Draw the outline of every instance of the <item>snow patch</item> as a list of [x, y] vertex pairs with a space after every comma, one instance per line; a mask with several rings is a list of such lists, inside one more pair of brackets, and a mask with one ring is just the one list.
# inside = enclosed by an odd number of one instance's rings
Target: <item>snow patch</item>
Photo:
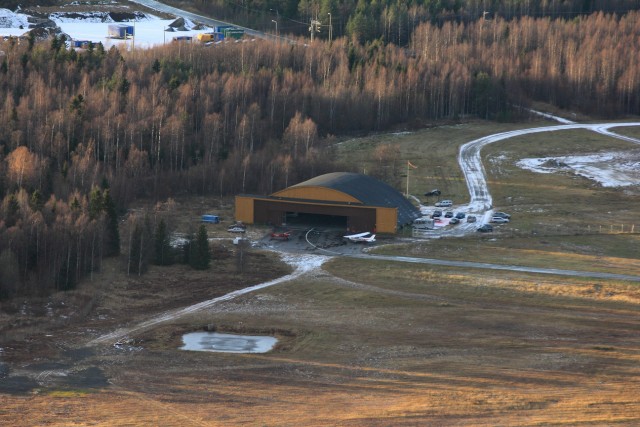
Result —
[[553, 173], [563, 170], [569, 170], [576, 175], [581, 176], [597, 182], [604, 187], [620, 187], [640, 185], [640, 151], [633, 151], [629, 152], [611, 152], [583, 155], [537, 158], [525, 158], [516, 163], [518, 167], [538, 173]]
[[21, 27], [26, 28], [28, 27], [29, 23], [26, 15], [22, 14], [15, 13], [10, 10], [6, 9], [0, 9], [0, 28], [12, 28], [17, 29]]

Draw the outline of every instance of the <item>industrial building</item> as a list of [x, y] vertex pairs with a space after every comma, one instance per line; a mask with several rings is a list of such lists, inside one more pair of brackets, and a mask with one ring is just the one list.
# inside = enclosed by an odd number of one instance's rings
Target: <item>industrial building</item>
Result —
[[260, 224], [283, 225], [294, 219], [299, 220], [303, 218], [315, 224], [324, 224], [336, 226], [355, 232], [367, 231], [381, 233], [395, 233], [401, 227], [411, 223], [415, 219], [421, 216], [419, 210], [399, 192], [387, 184], [366, 175], [355, 173], [336, 172], [319, 176], [266, 196], [242, 195], [236, 196], [236, 220], [249, 224]]

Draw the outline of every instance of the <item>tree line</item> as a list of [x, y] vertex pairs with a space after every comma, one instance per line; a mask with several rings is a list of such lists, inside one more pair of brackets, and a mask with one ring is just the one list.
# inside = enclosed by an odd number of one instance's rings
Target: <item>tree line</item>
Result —
[[[241, 193], [268, 194], [322, 173], [350, 169], [347, 160], [334, 158], [333, 143], [338, 136], [384, 130], [400, 124], [420, 125], [439, 120], [458, 120], [468, 117], [503, 120], [517, 119], [531, 101], [542, 101], [561, 108], [609, 118], [640, 114], [639, 13], [633, 12], [621, 16], [598, 13], [569, 20], [530, 17], [416, 25], [407, 47], [345, 38], [311, 44], [258, 41], [207, 46], [176, 43], [148, 50], [123, 51], [98, 45], [82, 51], [68, 50], [63, 40], [8, 40], [0, 43], [0, 166], [0, 267], [2, 283], [37, 283], [44, 288], [65, 288], [99, 268], [101, 257], [115, 252], [117, 217], [135, 198], [148, 197], [159, 201], [178, 194], [203, 194], [225, 196]], [[380, 159], [394, 157], [380, 152]]]
[[202, 14], [263, 31], [275, 32], [274, 20], [278, 22], [278, 33], [309, 37], [309, 27], [312, 19], [320, 22], [318, 37], [327, 40], [332, 35], [334, 39], [345, 36], [350, 39], [355, 37], [362, 43], [379, 39], [386, 43], [393, 43], [400, 46], [407, 46], [411, 35], [417, 26], [425, 22], [441, 25], [446, 22], [469, 23], [482, 19], [503, 19], [510, 20], [527, 16], [569, 19], [598, 12], [623, 14], [640, 8], [640, 0], [546, 0], [542, 1], [524, 0], [380, 0], [373, 1], [353, 0], [169, 0], [166, 2], [178, 7], [199, 10]]

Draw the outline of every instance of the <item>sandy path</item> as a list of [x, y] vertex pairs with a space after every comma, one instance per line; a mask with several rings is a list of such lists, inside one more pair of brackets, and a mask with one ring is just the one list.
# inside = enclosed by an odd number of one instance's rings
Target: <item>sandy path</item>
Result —
[[132, 326], [119, 329], [115, 331], [101, 336], [89, 342], [89, 345], [94, 345], [117, 342], [131, 334], [139, 332], [155, 326], [162, 323], [173, 320], [198, 311], [209, 308], [221, 302], [230, 300], [242, 295], [295, 279], [304, 274], [320, 268], [320, 267], [329, 257], [317, 255], [301, 254], [281, 254], [283, 260], [294, 267], [294, 271], [290, 274], [276, 279], [249, 287], [237, 290], [216, 298], [198, 303], [184, 308], [168, 311], [155, 316], [150, 319]]

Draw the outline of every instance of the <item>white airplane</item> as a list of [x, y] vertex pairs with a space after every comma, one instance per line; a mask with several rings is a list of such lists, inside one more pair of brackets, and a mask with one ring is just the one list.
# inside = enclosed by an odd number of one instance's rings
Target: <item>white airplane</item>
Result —
[[357, 243], [361, 242], [368, 243], [375, 242], [375, 234], [372, 234], [368, 232], [363, 232], [365, 233], [361, 233], [350, 235], [349, 235], [342, 236], [352, 242]]

